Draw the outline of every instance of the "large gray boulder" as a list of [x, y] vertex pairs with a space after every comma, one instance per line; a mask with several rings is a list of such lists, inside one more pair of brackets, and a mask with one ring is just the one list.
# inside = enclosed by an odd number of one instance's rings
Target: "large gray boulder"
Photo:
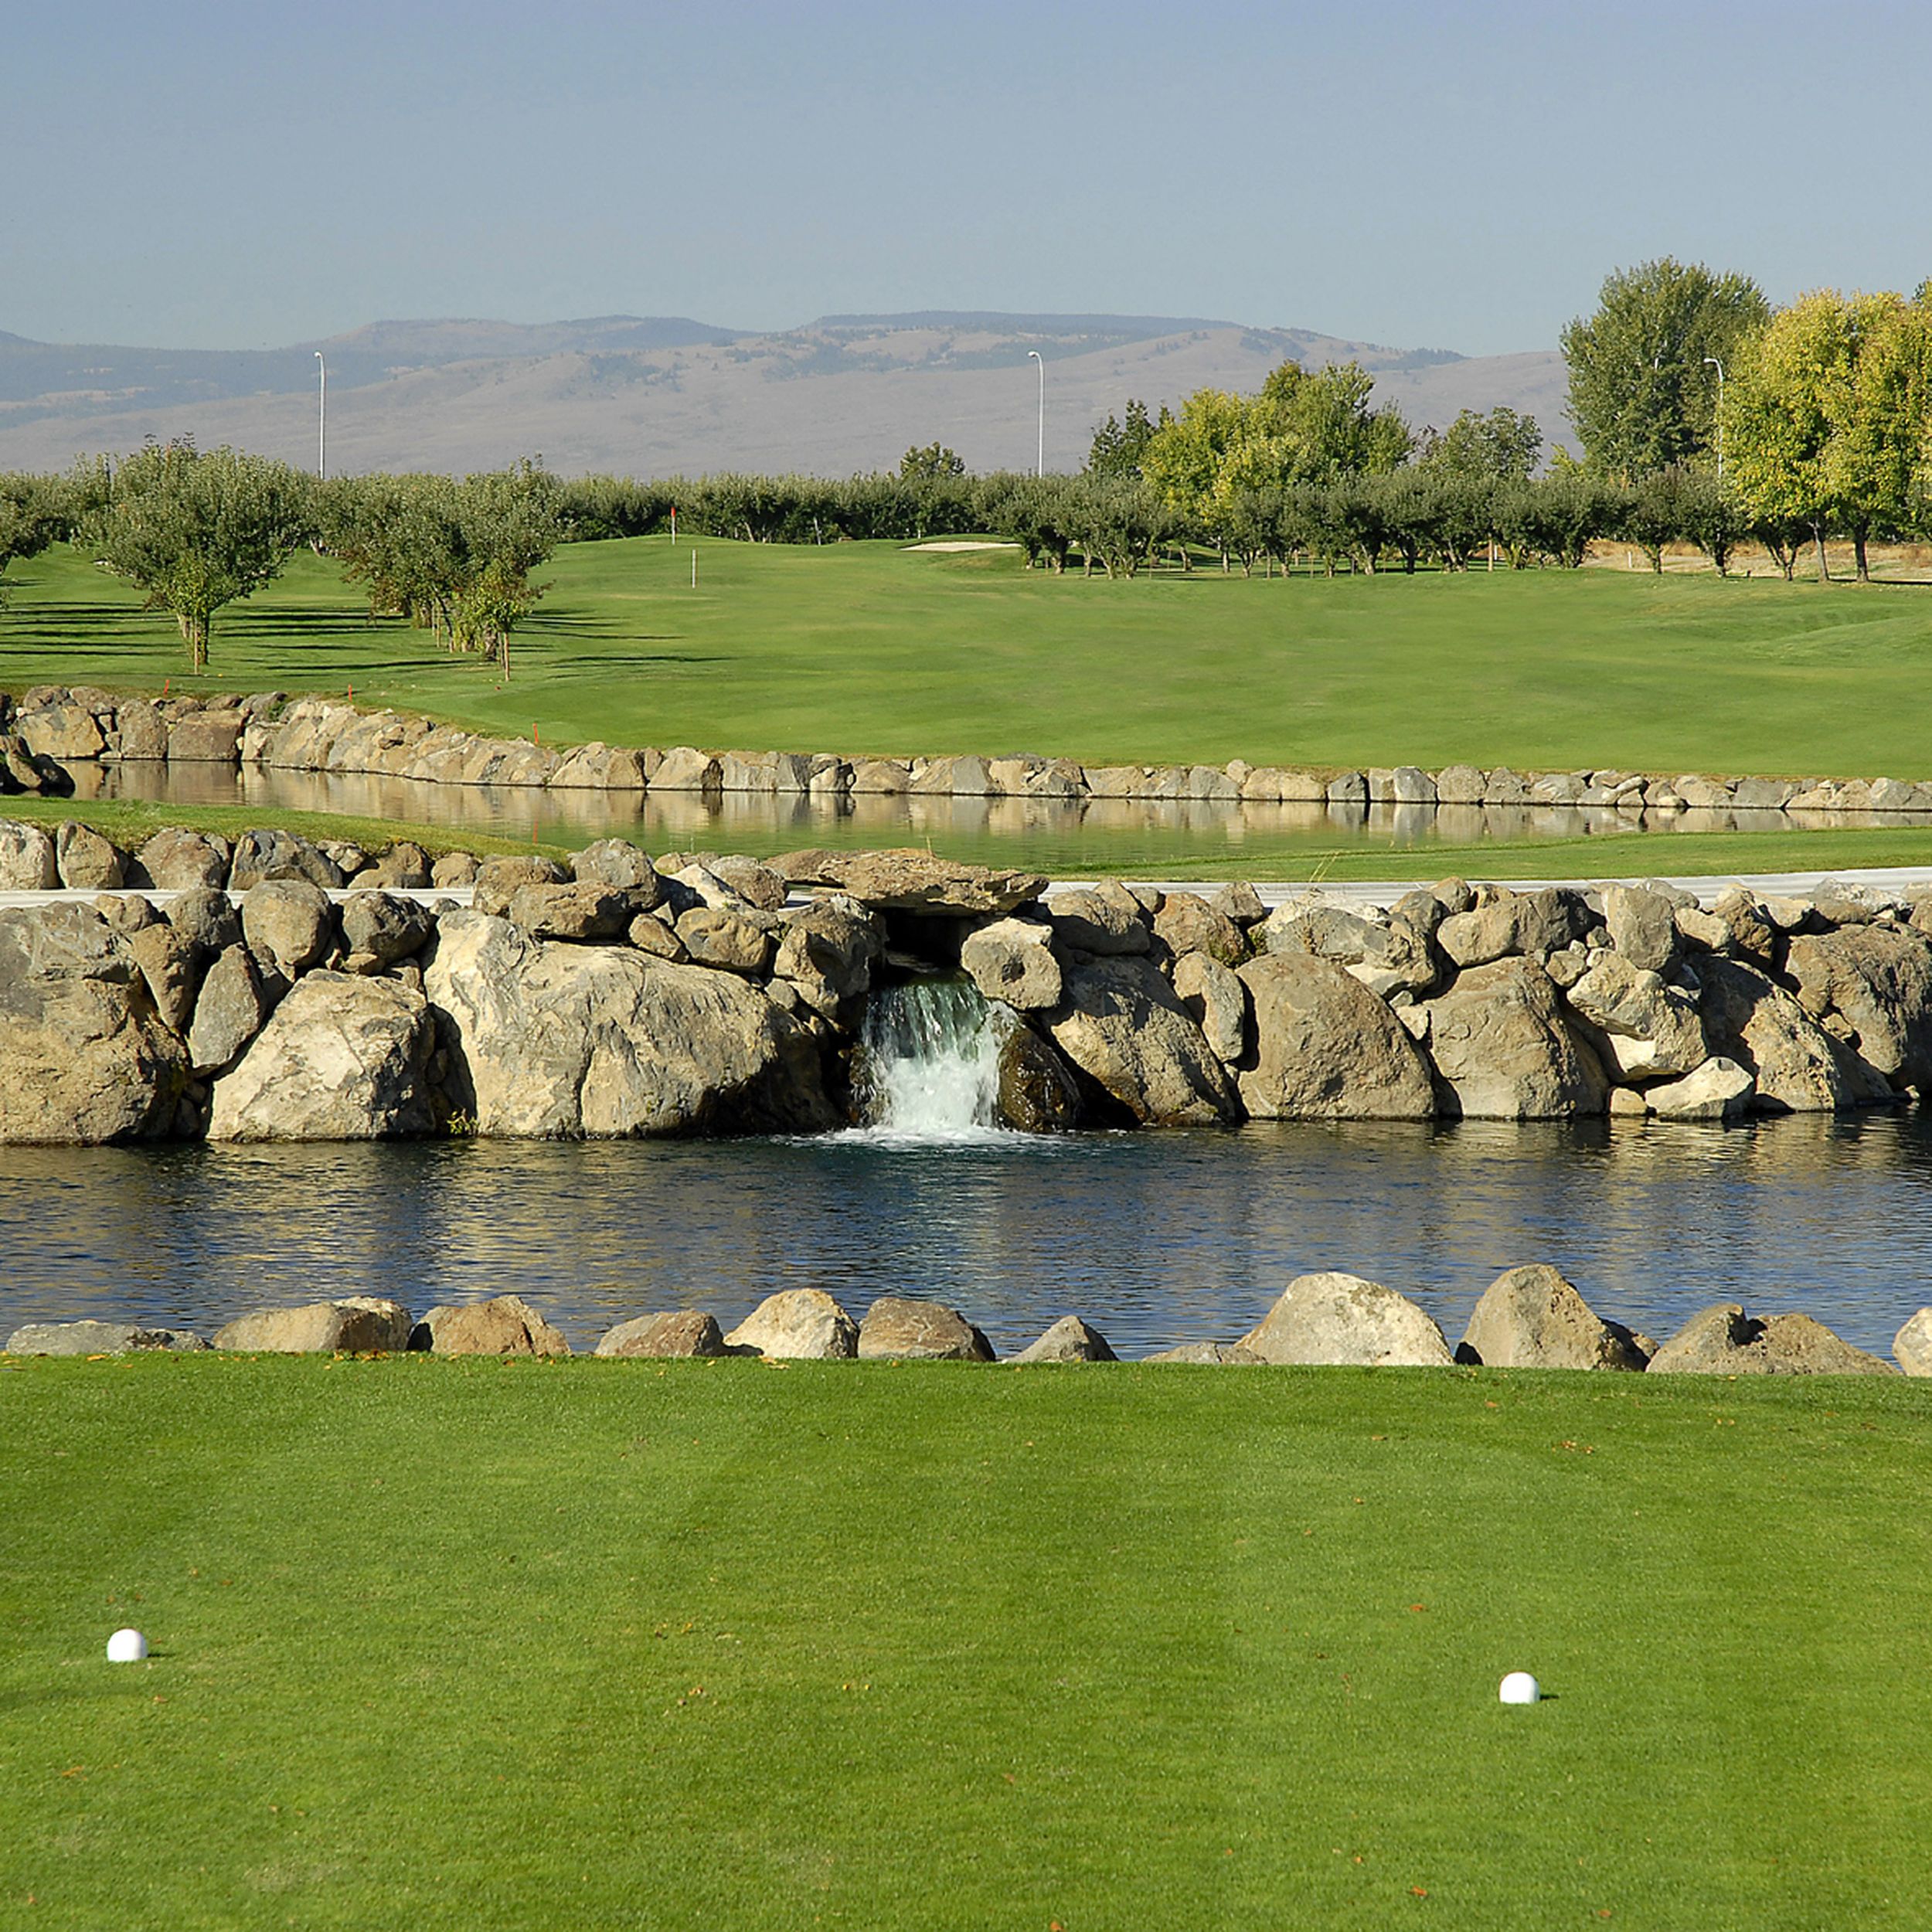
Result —
[[1658, 1349], [1649, 1362], [1649, 1372], [1778, 1375], [1822, 1373], [1888, 1375], [1899, 1372], [1892, 1365], [1850, 1345], [1808, 1316], [1793, 1313], [1760, 1319], [1749, 1317], [1740, 1304], [1728, 1302], [1702, 1310]]
[[984, 1334], [957, 1311], [935, 1302], [897, 1296], [885, 1296], [876, 1300], [859, 1322], [855, 1352], [861, 1359], [919, 1359], [991, 1362], [995, 1354]]
[[1060, 1318], [1031, 1344], [1008, 1359], [1011, 1364], [1102, 1362], [1113, 1362], [1119, 1359], [1104, 1336], [1077, 1315]]
[[287, 988], [287, 981], [271, 967], [266, 967], [244, 946], [236, 943], [220, 953], [209, 968], [201, 983], [186, 1037], [188, 1059], [196, 1077], [219, 1074], [233, 1065], [256, 1038]]
[[1597, 1317], [1574, 1285], [1552, 1266], [1534, 1264], [1507, 1270], [1486, 1290], [1471, 1315], [1457, 1359], [1473, 1358], [1485, 1366], [1641, 1371], [1648, 1359], [1631, 1330]]
[[1906, 1376], [1917, 1377], [1932, 1376], [1932, 1306], [1917, 1310], [1900, 1328], [1894, 1341], [1893, 1352], [1896, 1361]]
[[994, 920], [968, 934], [961, 947], [961, 966], [984, 996], [1021, 1010], [1049, 1009], [1059, 1003], [1063, 990], [1061, 967], [1052, 949], [1053, 933], [1048, 927], [1009, 917]]
[[366, 973], [379, 971], [419, 952], [434, 935], [436, 923], [433, 913], [417, 900], [379, 889], [355, 892], [338, 909], [342, 937], [349, 953], [347, 971]]
[[534, 937], [582, 942], [612, 941], [623, 936], [632, 920], [648, 909], [644, 900], [630, 889], [584, 881], [581, 883], [536, 883], [519, 886], [511, 893], [506, 913], [513, 923]]
[[1237, 1345], [1204, 1341], [1185, 1343], [1150, 1354], [1141, 1359], [1148, 1363], [1195, 1366], [1264, 1366], [1264, 1358], [1248, 1348]]
[[648, 854], [630, 841], [612, 838], [594, 842], [576, 853], [570, 866], [573, 877], [580, 883], [625, 889], [642, 896], [637, 900], [637, 910], [646, 910], [656, 903], [660, 895], [657, 872]]
[[60, 883], [56, 852], [53, 839], [41, 828], [14, 821], [0, 819], [0, 891], [34, 891], [56, 889]]
[[425, 993], [447, 1022], [470, 1090], [457, 1100], [484, 1135], [560, 1137], [821, 1131], [836, 1124], [815, 1042], [759, 988], [731, 974], [672, 963], [628, 947], [588, 947], [534, 940], [506, 921], [474, 912], [445, 913], [425, 967]]
[[123, 935], [129, 953], [140, 968], [162, 1021], [172, 1032], [185, 1036], [208, 961], [206, 952], [171, 924], [158, 919], [155, 923]]
[[1230, 968], [1237, 964], [1247, 957], [1250, 948], [1243, 928], [1226, 913], [1199, 895], [1181, 890], [1164, 894], [1153, 920], [1155, 937], [1177, 956], [1193, 953], [1202, 954]]
[[791, 1359], [852, 1359], [857, 1352], [858, 1327], [831, 1295], [818, 1289], [800, 1288], [779, 1291], [767, 1298], [723, 1338], [727, 1350]]
[[566, 1338], [539, 1312], [518, 1295], [506, 1294], [473, 1304], [432, 1308], [409, 1334], [406, 1345], [411, 1350], [448, 1355], [566, 1355], [573, 1352]]
[[1524, 894], [1503, 891], [1486, 904], [1444, 918], [1435, 937], [1443, 952], [1458, 968], [1473, 968], [1512, 956], [1543, 957], [1583, 935], [1585, 917], [1576, 894], [1562, 888], [1542, 888]]
[[1656, 971], [1638, 968], [1617, 951], [1607, 951], [1567, 989], [1569, 1005], [1596, 1030], [1596, 1043], [1604, 1059], [1618, 1077], [1626, 1080], [1676, 1077], [1691, 1073], [1710, 1056], [1696, 995], [1665, 981]]
[[773, 977], [794, 985], [805, 1004], [828, 1019], [836, 1019], [849, 1003], [863, 996], [869, 990], [872, 967], [883, 951], [883, 940], [876, 917], [849, 900], [843, 904], [822, 902], [790, 916], [783, 927], [772, 967]]
[[1243, 1056], [1248, 1046], [1249, 999], [1247, 988], [1235, 969], [1203, 951], [1182, 952], [1174, 962], [1171, 981], [1178, 999], [1200, 1027], [1212, 1049], [1225, 1064], [1233, 1068]]
[[0, 911], [0, 1142], [90, 1145], [157, 1138], [171, 1131], [187, 1076], [186, 1056], [181, 1041], [163, 1021], [128, 941], [92, 908], [70, 903]]
[[478, 912], [500, 916], [507, 913], [515, 893], [528, 886], [563, 885], [570, 883], [569, 872], [561, 862], [538, 853], [491, 855], [481, 862], [473, 882], [473, 909]]
[[1736, 1062], [1720, 1056], [1713, 1056], [1687, 1076], [1645, 1088], [1641, 1096], [1645, 1110], [1662, 1120], [1682, 1122], [1727, 1121], [1740, 1118], [1750, 1111], [1757, 1090], [1753, 1076]]
[[726, 1352], [716, 1319], [702, 1311], [679, 1310], [643, 1315], [614, 1325], [599, 1340], [594, 1353], [604, 1357], [658, 1359], [718, 1357]]
[[1859, 1056], [1899, 1088], [1925, 1089], [1932, 1083], [1932, 938], [1909, 927], [1864, 923], [1818, 935], [1801, 934], [1791, 938], [1786, 957], [1785, 972], [1796, 984], [1798, 1002], [1821, 1025], [1835, 1015], [1841, 1020]]
[[1015, 1022], [1002, 1029], [999, 1041], [995, 1107], [998, 1120], [1009, 1128], [1029, 1133], [1053, 1133], [1071, 1130], [1079, 1124], [1083, 1108], [1077, 1081], [1056, 1049], [1026, 1024]]
[[1292, 1281], [1265, 1317], [1236, 1343], [1270, 1364], [1450, 1366], [1454, 1359], [1438, 1326], [1419, 1306], [1389, 1287], [1344, 1272], [1303, 1274]]
[[1448, 992], [1425, 1004], [1427, 1049], [1448, 1091], [1444, 1101], [1463, 1117], [1526, 1120], [1599, 1115], [1606, 1112], [1609, 1084], [1593, 1051], [1576, 1036], [1566, 1018], [1556, 988], [1543, 968], [1526, 959], [1509, 958], [1462, 972]]
[[165, 828], [154, 834], [139, 847], [135, 860], [141, 873], [157, 889], [178, 890], [224, 887], [229, 880], [230, 852], [228, 842], [219, 835], [176, 828]]
[[338, 889], [345, 883], [340, 867], [313, 842], [297, 834], [270, 828], [243, 832], [233, 845], [227, 883], [230, 891], [241, 895], [264, 880], [300, 879], [325, 889]]
[[1612, 883], [1604, 889], [1604, 921], [1617, 954], [1635, 970], [1667, 974], [1679, 954], [1679, 936], [1675, 907], [1662, 893]]
[[1255, 1118], [1428, 1118], [1437, 1109], [1429, 1066], [1393, 1012], [1341, 965], [1308, 953], [1284, 951], [1252, 960], [1238, 970], [1251, 1007], [1253, 1046], [1239, 1073], [1239, 1093], [1247, 1112]]
[[1039, 897], [1047, 882], [1041, 876], [947, 861], [916, 849], [839, 855], [832, 863], [831, 883], [840, 884], [849, 895], [867, 906], [954, 915], [1004, 914]]
[[436, 1046], [435, 1027], [423, 996], [397, 981], [318, 971], [303, 978], [283, 1000], [232, 1071], [216, 1081], [208, 1136], [216, 1141], [329, 1141], [402, 1138], [427, 1133], [435, 1125], [427, 1071]]
[[1231, 1124], [1240, 1117], [1240, 1101], [1232, 1077], [1159, 971], [1145, 956], [1086, 959], [1065, 968], [1063, 1000], [1049, 1018], [1050, 1036], [1063, 1056], [1128, 1118], [1142, 1124]]
[[167, 921], [206, 955], [211, 957], [229, 947], [241, 943], [243, 934], [240, 917], [226, 893], [218, 889], [198, 886], [181, 889], [165, 906], [163, 914]]
[[349, 1296], [293, 1308], [267, 1311], [243, 1316], [219, 1329], [212, 1340], [215, 1349], [233, 1352], [397, 1352], [408, 1347], [412, 1324], [409, 1311], [400, 1304], [386, 1298]]
[[30, 1323], [13, 1330], [0, 1351], [10, 1354], [68, 1356], [154, 1351], [193, 1352], [206, 1349], [209, 1344], [192, 1332], [138, 1325], [85, 1319], [62, 1323]]
[[240, 909], [245, 942], [259, 955], [273, 961], [284, 975], [291, 979], [323, 961], [336, 947], [338, 930], [335, 910], [326, 892], [304, 879], [279, 879], [257, 883], [243, 894]]
[[1787, 992], [1753, 966], [1712, 954], [1699, 961], [1700, 1010], [1712, 1051], [1751, 1072], [1756, 1081], [1755, 1111], [1771, 1114], [1842, 1111], [1890, 1100], [1893, 1090], [1885, 1077], [1823, 1029]]
[[1339, 906], [1304, 903], [1281, 906], [1260, 928], [1260, 940], [1269, 953], [1310, 954], [1340, 966], [1372, 992], [1384, 998], [1397, 991], [1420, 992], [1431, 988], [1439, 975], [1427, 933], [1405, 920], [1379, 920]]
[[1097, 886], [1076, 888], [1056, 894], [1046, 903], [1054, 940], [1063, 947], [1096, 955], [1135, 955], [1148, 952], [1153, 938], [1142, 907], [1128, 890], [1116, 882], [1107, 881]]
[[66, 821], [59, 827], [56, 838], [56, 862], [62, 885], [70, 889], [112, 890], [121, 888], [127, 880], [128, 855], [95, 829], [77, 821]]

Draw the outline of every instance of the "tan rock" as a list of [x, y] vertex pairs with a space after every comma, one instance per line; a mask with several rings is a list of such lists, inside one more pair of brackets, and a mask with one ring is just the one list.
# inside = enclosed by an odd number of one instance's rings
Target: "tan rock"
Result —
[[1577, 1289], [1553, 1267], [1536, 1264], [1509, 1269], [1485, 1291], [1471, 1318], [1457, 1357], [1464, 1359], [1466, 1351], [1486, 1367], [1642, 1370], [1648, 1359], [1630, 1330], [1595, 1316]]
[[1450, 1366], [1454, 1359], [1437, 1325], [1419, 1306], [1387, 1287], [1345, 1273], [1327, 1272], [1302, 1275], [1292, 1281], [1267, 1315], [1236, 1344], [1273, 1364], [1328, 1364], [1364, 1366]]
[[692, 1358], [720, 1356], [726, 1352], [716, 1322], [709, 1314], [694, 1310], [681, 1310], [644, 1315], [613, 1326], [600, 1340], [594, 1352], [600, 1356], [629, 1358]]
[[984, 1334], [956, 1311], [933, 1301], [888, 1295], [875, 1301], [859, 1325], [855, 1351], [861, 1359], [919, 1359], [991, 1362], [995, 1355]]
[[727, 1349], [794, 1359], [851, 1359], [857, 1354], [858, 1327], [831, 1295], [815, 1288], [783, 1290], [768, 1297], [723, 1339]]
[[573, 1352], [566, 1338], [539, 1312], [519, 1296], [509, 1294], [470, 1304], [433, 1308], [415, 1327], [408, 1340], [410, 1349], [447, 1355], [566, 1355]]
[[213, 1349], [230, 1352], [397, 1352], [409, 1345], [411, 1328], [410, 1312], [401, 1304], [384, 1298], [353, 1295], [294, 1308], [264, 1311], [242, 1317], [219, 1329], [213, 1338]]

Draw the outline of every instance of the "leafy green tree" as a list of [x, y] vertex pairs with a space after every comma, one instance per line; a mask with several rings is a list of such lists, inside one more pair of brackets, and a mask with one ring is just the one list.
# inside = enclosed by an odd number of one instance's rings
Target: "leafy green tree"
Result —
[[72, 518], [70, 495], [58, 478], [16, 472], [0, 474], [0, 596], [4, 596], [4, 578], [13, 560], [31, 559], [71, 533]]
[[1172, 534], [1175, 514], [1143, 480], [1133, 476], [1114, 474], [1073, 478], [1069, 494], [1072, 526], [1087, 556], [1100, 562], [1109, 577], [1132, 577], [1152, 561], [1158, 546]]
[[1664, 258], [1618, 271], [1605, 279], [1595, 313], [1570, 322], [1560, 338], [1569, 369], [1569, 413], [1590, 464], [1615, 478], [1634, 479], [1713, 454], [1718, 376], [1706, 358], [1730, 365], [1767, 324], [1770, 311], [1763, 294], [1750, 278]]
[[1852, 537], [1859, 579], [1869, 577], [1868, 539], [1924, 526], [1928, 495], [1928, 437], [1932, 435], [1932, 301], [1889, 294], [1849, 297], [1823, 289], [1804, 296], [1776, 315], [1728, 387], [1725, 419], [1728, 472], [1744, 515], [1775, 544], [1796, 527], [1808, 529], [1816, 546], [1821, 580], [1829, 577], [1825, 539], [1834, 532]]
[[152, 440], [111, 470], [101, 488], [102, 466], [82, 465], [74, 479], [77, 491], [94, 499], [77, 523], [76, 539], [109, 569], [145, 590], [148, 608], [165, 610], [175, 617], [196, 671], [206, 668], [213, 615], [229, 602], [247, 597], [280, 573], [289, 556], [311, 532], [308, 479], [285, 464], [223, 447], [203, 454], [185, 439], [162, 444]]
[[1125, 420], [1121, 422], [1111, 413], [1105, 423], [1095, 428], [1085, 468], [1091, 475], [1141, 477], [1144, 455], [1158, 428], [1169, 419], [1164, 408], [1158, 424], [1151, 417], [1145, 402], [1131, 397], [1125, 405]]
[[986, 479], [977, 502], [977, 520], [980, 526], [1022, 546], [1028, 569], [1045, 563], [1056, 574], [1063, 573], [1076, 539], [1077, 515], [1071, 479], [1063, 476], [1037, 477], [1019, 472], [1003, 472]]
[[1500, 482], [1527, 481], [1534, 471], [1543, 453], [1543, 437], [1535, 418], [1500, 405], [1485, 415], [1467, 408], [1460, 413], [1447, 430], [1429, 439], [1419, 458], [1423, 464], [1452, 473]]
[[965, 461], [950, 448], [936, 441], [928, 446], [910, 447], [900, 460], [898, 473], [901, 480], [914, 482], [963, 477], [966, 472]]
[[468, 475], [456, 491], [456, 511], [462, 553], [461, 567], [450, 600], [452, 648], [493, 652], [505, 678], [510, 675], [510, 638], [548, 586], [532, 583], [532, 574], [553, 553], [563, 533], [556, 479], [528, 458], [510, 470]]

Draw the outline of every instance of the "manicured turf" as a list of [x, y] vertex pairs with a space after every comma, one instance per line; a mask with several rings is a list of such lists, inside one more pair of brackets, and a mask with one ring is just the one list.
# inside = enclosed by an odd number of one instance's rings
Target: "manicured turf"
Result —
[[[1848, 1379], [1745, 1383], [1447, 1372], [1000, 1368], [145, 1359], [1, 1366], [0, 1916], [36, 1927], [444, 1926], [1227, 1927], [1920, 1927], [1932, 1823], [1932, 1523], [1923, 1507], [1932, 1385]], [[1495, 1685], [1512, 1668], [1532, 1669], [1553, 1697], [1531, 1709], [1499, 1707]], [[105, 1638], [124, 1622], [149, 1633], [147, 1666], [106, 1665]]]
[[0, 618], [0, 685], [95, 681], [145, 687], [331, 689], [499, 731], [569, 740], [892, 753], [1036, 752], [1090, 761], [1298, 763], [1318, 767], [1449, 764], [1928, 778], [1932, 755], [1920, 724], [1932, 633], [1932, 586], [1792, 585], [1600, 570], [1261, 581], [1206, 571], [1116, 583], [1024, 572], [1014, 553], [923, 554], [880, 543], [803, 548], [699, 542], [700, 587], [689, 588], [689, 546], [640, 539], [565, 547], [545, 571], [554, 587], [517, 642], [514, 681], [502, 689], [489, 665], [441, 655], [426, 634], [362, 620], [359, 599], [328, 562], [303, 554], [277, 585], [217, 619], [212, 676], [190, 682], [170, 622], [138, 611], [136, 594], [67, 551], [16, 566], [9, 609]]

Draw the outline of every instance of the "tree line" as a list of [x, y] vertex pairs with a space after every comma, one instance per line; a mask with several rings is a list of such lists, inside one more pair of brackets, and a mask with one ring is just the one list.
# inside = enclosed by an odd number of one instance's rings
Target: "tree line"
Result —
[[70, 541], [175, 618], [196, 669], [206, 665], [215, 613], [270, 581], [304, 545], [333, 556], [366, 593], [372, 615], [406, 617], [453, 651], [487, 656], [508, 675], [511, 637], [546, 589], [536, 574], [562, 543], [674, 533], [799, 544], [987, 532], [1019, 545], [1029, 566], [1129, 577], [1162, 563], [1188, 570], [1202, 552], [1244, 572], [1468, 569], [1477, 562], [1577, 567], [1599, 539], [1628, 543], [1659, 570], [1670, 545], [1694, 545], [1724, 574], [1742, 544], [1760, 544], [1788, 579], [1808, 547], [1828, 577], [1827, 539], [1849, 540], [1862, 580], [1872, 541], [1932, 537], [1932, 281], [1910, 296], [1815, 291], [1776, 311], [1749, 277], [1662, 258], [1607, 277], [1595, 310], [1563, 331], [1570, 414], [1583, 454], [1546, 451], [1536, 419], [1502, 406], [1420, 432], [1372, 398], [1373, 378], [1352, 362], [1311, 371], [1285, 362], [1250, 396], [1206, 388], [1155, 414], [1136, 400], [1097, 427], [1080, 472], [974, 474], [942, 443], [910, 448], [896, 471], [836, 478], [730, 473], [645, 481], [604, 475], [560, 480], [535, 459], [461, 478], [430, 474], [316, 478], [272, 460], [182, 440], [80, 461], [63, 475], [0, 473], [0, 592], [10, 563]]

